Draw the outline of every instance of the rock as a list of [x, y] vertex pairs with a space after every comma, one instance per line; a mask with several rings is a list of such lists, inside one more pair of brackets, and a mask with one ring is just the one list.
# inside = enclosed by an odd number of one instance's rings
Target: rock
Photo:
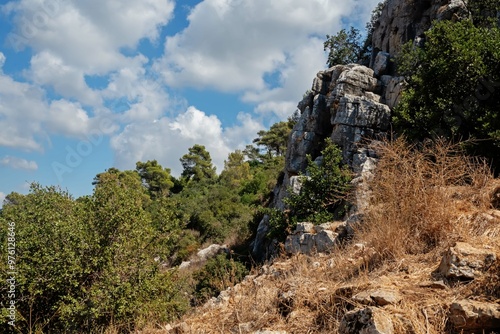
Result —
[[496, 260], [496, 255], [491, 250], [484, 248], [475, 248], [468, 244], [461, 242], [457, 242], [454, 247], [450, 247], [443, 257], [438, 270], [440, 274], [449, 279], [470, 280], [474, 279], [478, 275], [489, 268]]
[[213, 244], [197, 252], [196, 256], [199, 261], [205, 261], [212, 257], [213, 257], [223, 252], [229, 252], [228, 246], [224, 245]]
[[372, 305], [383, 306], [391, 304], [395, 304], [401, 301], [401, 295], [396, 291], [382, 288], [380, 289], [375, 289], [371, 290], [363, 291], [353, 296], [352, 299], [363, 304]]
[[292, 193], [296, 194], [300, 194], [300, 191], [301, 189], [305, 178], [308, 178], [304, 176], [292, 176], [291, 178], [290, 176], [289, 182], [290, 188]]
[[437, 281], [427, 282], [425, 282], [419, 285], [420, 287], [429, 288], [435, 289], [444, 290], [448, 289], [447, 285], [441, 280]]
[[306, 233], [314, 233], [315, 229], [315, 227], [313, 223], [305, 222], [300, 222], [299, 224], [298, 222], [295, 231], [295, 233], [301, 233], [299, 232]]
[[203, 264], [208, 260], [223, 252], [229, 253], [229, 248], [225, 245], [212, 244], [212, 245], [198, 251], [197, 254], [191, 257], [190, 261], [184, 261], [179, 265], [178, 269], [186, 269]]
[[253, 334], [288, 334], [288, 332], [284, 331], [280, 331], [264, 330], [261, 330], [253, 332]]
[[318, 252], [325, 252], [331, 250], [337, 243], [338, 245], [338, 234], [332, 231], [324, 230], [317, 234], [315, 238], [315, 244], [317, 253]]
[[385, 91], [385, 102], [388, 107], [392, 109], [398, 104], [401, 98], [406, 82], [404, 77], [392, 77], [388, 82]]
[[294, 254], [298, 253], [310, 255], [314, 252], [322, 253], [331, 251], [333, 247], [342, 243], [345, 238], [349, 237], [353, 233], [352, 229], [342, 222], [332, 223], [326, 223], [315, 227], [312, 223], [303, 222], [298, 224], [293, 234], [288, 236], [285, 241], [285, 251], [289, 254]]
[[385, 75], [388, 71], [390, 66], [391, 58], [389, 53], [381, 51], [377, 53], [373, 66], [374, 74], [377, 78], [378, 77]]
[[468, 300], [463, 300], [452, 303], [449, 308], [449, 320], [457, 330], [468, 332], [473, 331], [477, 331], [480, 333], [490, 332], [490, 330], [494, 330], [498, 331], [500, 328], [500, 304], [483, 302]]
[[339, 329], [339, 334], [390, 334], [394, 333], [394, 326], [391, 319], [381, 310], [373, 307], [366, 307], [366, 308], [354, 310], [346, 313], [342, 318]]
[[346, 95], [340, 99], [338, 108], [332, 120], [332, 124], [336, 125], [339, 124], [348, 125], [354, 127], [364, 127], [382, 130], [383, 131], [387, 130], [390, 123], [391, 112], [387, 105], [375, 102], [366, 98], [348, 95]]
[[[386, 4], [383, 8], [379, 19], [375, 24], [372, 36], [372, 47], [375, 52], [382, 51], [386, 52], [393, 56], [397, 55], [403, 44], [416, 38], [423, 35], [430, 28], [433, 20], [458, 19], [468, 17], [468, 13], [466, 3], [461, 0], [426, 1], [416, 0], [388, 0]], [[370, 67], [373, 67], [376, 58], [373, 58]]]

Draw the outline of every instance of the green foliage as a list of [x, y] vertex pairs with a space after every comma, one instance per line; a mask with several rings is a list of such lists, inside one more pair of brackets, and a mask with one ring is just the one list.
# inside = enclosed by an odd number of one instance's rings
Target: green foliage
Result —
[[488, 27], [486, 28], [498, 27], [500, 24], [500, 17], [497, 15], [500, 11], [500, 2], [497, 0], [469, 0], [467, 4], [468, 9], [471, 13], [472, 19], [475, 26], [480, 27]]
[[286, 150], [288, 138], [291, 132], [294, 123], [291, 121], [283, 122], [285, 121], [273, 124], [269, 130], [262, 130], [258, 132], [258, 136], [253, 142], [260, 146], [264, 146], [267, 151], [268, 157], [283, 156]]
[[343, 217], [346, 213], [347, 201], [347, 195], [351, 187], [350, 182], [353, 176], [347, 166], [343, 165], [341, 150], [328, 139], [325, 147], [321, 152], [323, 157], [322, 162], [318, 165], [308, 156], [309, 161], [306, 175], [302, 176], [302, 187], [298, 194], [290, 191], [290, 195], [284, 200], [289, 209], [285, 212], [281, 212], [277, 210], [270, 212], [270, 225], [269, 236], [274, 237], [281, 238], [293, 229], [297, 222], [307, 221], [319, 224]]
[[[30, 193], [24, 196], [16, 195], [4, 205], [0, 218], [1, 227], [0, 240], [5, 240], [7, 222], [16, 222], [17, 275], [16, 280], [18, 314], [16, 323], [20, 331], [58, 332], [95, 331], [100, 328], [106, 328], [112, 321], [116, 327], [126, 326], [130, 329], [129, 324], [143, 317], [155, 315], [157, 321], [167, 321], [174, 318], [188, 306], [179, 294], [180, 290], [173, 273], [162, 273], [156, 258], [167, 257], [171, 246], [170, 232], [177, 227], [166, 227], [153, 224], [150, 213], [143, 208], [151, 201], [142, 188], [140, 179], [127, 179], [127, 173], [102, 173], [93, 195], [75, 202], [68, 194], [53, 187], [44, 188], [36, 184], [32, 185]], [[6, 259], [1, 259], [0, 274], [2, 280], [6, 279]], [[5, 319], [1, 319], [3, 327]]]
[[470, 152], [492, 158], [497, 157], [500, 152], [500, 116], [498, 112], [500, 105], [500, 44], [500, 30], [496, 28], [475, 27], [470, 20], [457, 22], [443, 21], [436, 22], [434, 26], [426, 35], [425, 49], [416, 48], [408, 44], [404, 48], [399, 61], [400, 71], [407, 76], [408, 86], [400, 103], [394, 113], [394, 123], [397, 129], [411, 139], [423, 139], [427, 137], [442, 136], [456, 140], [479, 139], [478, 144], [470, 148]]
[[221, 182], [231, 188], [238, 189], [242, 183], [251, 178], [250, 169], [250, 164], [245, 161], [245, 157], [242, 151], [238, 150], [229, 154], [228, 159], [224, 162], [225, 166], [220, 176]]
[[222, 291], [238, 283], [248, 274], [248, 270], [242, 263], [235, 261], [226, 254], [220, 254], [209, 260], [202, 269], [195, 273], [194, 276], [197, 282], [195, 289], [195, 296], [197, 304], [202, 304], [212, 297], [217, 296]]
[[343, 29], [333, 36], [327, 35], [327, 39], [324, 43], [324, 50], [329, 52], [328, 55], [327, 65], [330, 67], [357, 62], [361, 56], [362, 47], [360, 42], [361, 36], [358, 30], [353, 27], [348, 31]]
[[213, 166], [210, 154], [206, 149], [205, 146], [197, 144], [190, 148], [189, 149], [189, 153], [185, 154], [180, 160], [182, 165], [184, 169], [182, 173], [182, 177], [188, 181], [192, 181], [197, 182], [207, 179], [216, 179], [216, 174], [215, 167]]
[[170, 169], [162, 167], [155, 159], [151, 161], [143, 162], [136, 162], [136, 170], [141, 178], [144, 185], [147, 189], [152, 199], [156, 198], [169, 195], [169, 190], [174, 186], [174, 182], [171, 180]]

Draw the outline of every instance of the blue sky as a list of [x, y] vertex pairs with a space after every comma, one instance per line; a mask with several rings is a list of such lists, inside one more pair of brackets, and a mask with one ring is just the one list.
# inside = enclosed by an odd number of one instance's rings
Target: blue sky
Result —
[[303, 93], [309, 88], [316, 72], [324, 68], [326, 59], [322, 46], [324, 37], [350, 25], [362, 28], [378, 1], [339, 0], [191, 0], [185, 1], [163, 0], [32, 0], [0, 1], [0, 201], [12, 191], [26, 193], [30, 182], [36, 181], [44, 185], [59, 185], [77, 197], [92, 193], [92, 177], [108, 168], [135, 169], [135, 162], [155, 159], [178, 176], [182, 170], [179, 159], [193, 144], [206, 145], [219, 172], [228, 153], [251, 142], [258, 131], [292, 114]]

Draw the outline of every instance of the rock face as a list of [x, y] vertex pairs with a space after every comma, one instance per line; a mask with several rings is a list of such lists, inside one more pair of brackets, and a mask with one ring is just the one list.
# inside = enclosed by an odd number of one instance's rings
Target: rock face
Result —
[[461, 242], [457, 242], [454, 247], [449, 248], [443, 257], [438, 270], [440, 274], [449, 279], [470, 280], [474, 279], [479, 274], [487, 269], [496, 261], [496, 257], [495, 253], [488, 249], [484, 248], [475, 248], [468, 244]]
[[229, 248], [225, 245], [212, 244], [212, 245], [198, 251], [196, 255], [192, 256], [191, 261], [184, 261], [179, 265], [179, 269], [186, 269], [194, 266], [198, 266], [205, 263], [210, 259], [221, 253], [229, 253]]
[[386, 4], [383, 8], [379, 19], [374, 28], [372, 40], [372, 46], [374, 51], [372, 58], [371, 67], [375, 68], [374, 64], [377, 64], [377, 53], [381, 51], [393, 56], [397, 55], [404, 43], [413, 40], [425, 39], [425, 33], [431, 26], [433, 20], [459, 20], [470, 16], [467, 7], [467, 1], [463, 0], [388, 0]]
[[[404, 43], [412, 40], [421, 47], [425, 42], [425, 31], [429, 29], [433, 20], [459, 20], [469, 16], [465, 0], [386, 0], [372, 34], [372, 57], [369, 68], [356, 64], [338, 65], [319, 72], [314, 79], [311, 89], [297, 105], [301, 117], [295, 126], [289, 139], [283, 176], [274, 190], [271, 207], [281, 210], [286, 209], [283, 200], [287, 195], [290, 187], [299, 192], [300, 187], [297, 176], [306, 171], [308, 154], [314, 159], [319, 158], [323, 141], [328, 137], [342, 149], [343, 159], [357, 175], [354, 182], [356, 190], [355, 210], [350, 214], [362, 213], [369, 197], [369, 190], [366, 186], [366, 181], [371, 177], [378, 158], [373, 150], [368, 149], [371, 141], [386, 136], [390, 123], [391, 111], [398, 103], [405, 85], [404, 77], [393, 76], [396, 69], [394, 60]], [[259, 225], [256, 238], [253, 243], [252, 252], [255, 259], [260, 260], [272, 256], [274, 244], [266, 238], [270, 218], [265, 216]], [[293, 250], [304, 246], [307, 250], [312, 241], [311, 236], [303, 236], [300, 242], [295, 238], [291, 242]]]
[[[386, 90], [393, 77], [385, 76], [385, 83], [375, 76], [374, 70], [355, 64], [338, 65], [318, 73], [310, 90], [297, 105], [301, 115], [290, 136], [286, 154], [284, 176], [274, 190], [274, 198], [271, 206], [281, 210], [286, 209], [283, 200], [288, 194], [290, 188], [295, 192], [300, 191], [301, 173], [305, 173], [307, 165], [307, 154], [321, 162], [320, 151], [325, 138], [329, 138], [342, 149], [343, 159], [357, 174], [356, 185], [362, 189], [361, 184], [370, 176], [360, 177], [365, 173], [371, 173], [375, 166], [377, 159], [375, 151], [369, 147], [370, 139], [384, 137], [389, 127], [391, 114], [391, 110], [385, 103]], [[293, 253], [298, 249], [308, 250], [312, 247], [320, 251], [335, 244], [335, 232], [324, 231], [313, 237], [309, 235], [294, 236], [288, 242], [288, 250]], [[271, 253], [272, 242], [264, 240], [268, 229], [268, 218], [266, 215], [259, 225], [256, 238], [253, 244], [253, 256], [257, 259], [267, 258]], [[357, 202], [358, 210], [366, 202], [366, 198]]]
[[341, 334], [390, 334], [394, 333], [394, 326], [391, 319], [387, 316], [379, 309], [372, 307], [365, 307], [367, 308], [351, 311], [346, 313], [343, 318], [340, 325], [339, 332]]
[[305, 222], [301, 223], [298, 223], [295, 232], [291, 235], [288, 236], [285, 242], [285, 251], [289, 254], [301, 253], [304, 254], [311, 254], [314, 252], [328, 252], [335, 246], [339, 246], [342, 242], [353, 233], [352, 229], [345, 223], [340, 222], [336, 223], [327, 223], [316, 226], [312, 223]]
[[469, 333], [473, 331], [480, 333], [488, 333], [493, 330], [498, 331], [500, 328], [500, 304], [496, 303], [490, 303], [467, 300], [461, 300], [463, 301], [458, 301], [450, 305], [449, 312], [449, 319], [456, 329]]

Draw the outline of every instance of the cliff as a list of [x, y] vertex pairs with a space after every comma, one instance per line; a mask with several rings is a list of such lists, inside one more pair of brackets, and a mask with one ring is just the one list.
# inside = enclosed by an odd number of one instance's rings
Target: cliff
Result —
[[[391, 111], [398, 103], [405, 83], [404, 78], [396, 75], [394, 59], [403, 44], [412, 40], [417, 44], [422, 44], [425, 38], [425, 31], [429, 29], [433, 20], [454, 20], [468, 17], [467, 4], [461, 0], [388, 0], [383, 7], [378, 20], [375, 24], [372, 36], [372, 57], [370, 68], [356, 64], [338, 65], [319, 72], [313, 80], [311, 91], [302, 98], [297, 107], [301, 115], [289, 139], [283, 176], [276, 186], [271, 207], [282, 210], [286, 207], [283, 202], [289, 188], [298, 186], [297, 176], [306, 171], [308, 154], [314, 159], [320, 158], [321, 145], [328, 137], [342, 149], [344, 162], [348, 164], [356, 174], [355, 183], [357, 188], [355, 204], [346, 222], [351, 221], [362, 213], [365, 199], [363, 181], [368, 178], [377, 161], [375, 151], [370, 148], [372, 141], [385, 138], [390, 127]], [[256, 238], [252, 245], [253, 256], [257, 259], [264, 259], [275, 253], [275, 244], [266, 238], [269, 217], [265, 216], [259, 225]]]

